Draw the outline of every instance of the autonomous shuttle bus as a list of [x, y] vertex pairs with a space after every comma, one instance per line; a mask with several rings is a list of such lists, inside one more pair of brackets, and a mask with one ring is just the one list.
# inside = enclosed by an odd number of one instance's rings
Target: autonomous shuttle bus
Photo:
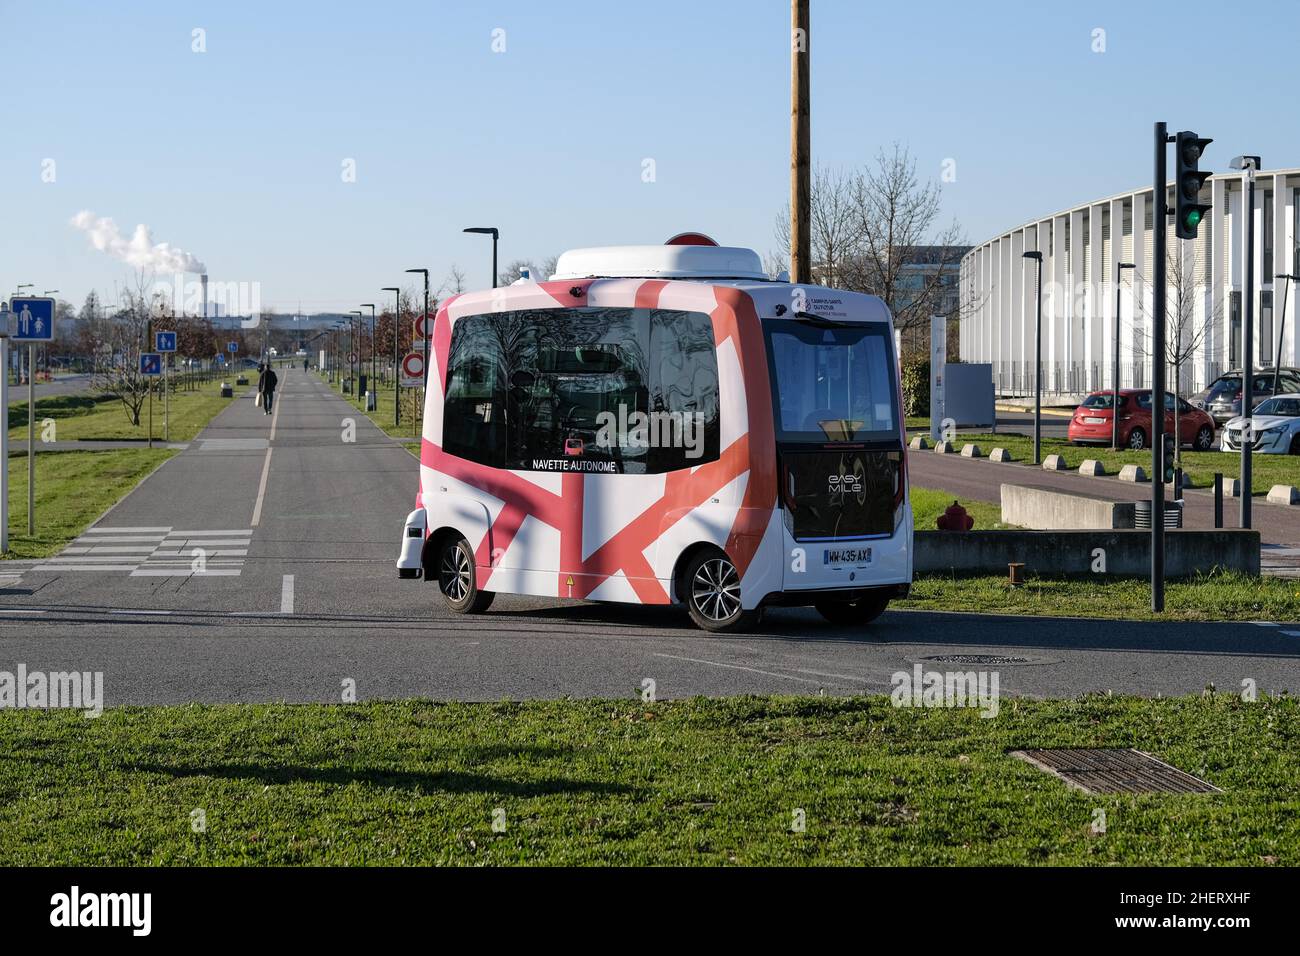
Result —
[[455, 296], [442, 304], [435, 317], [415, 510], [406, 517], [398, 572], [436, 584], [449, 608], [460, 613], [484, 612], [497, 592], [645, 604], [683, 603], [697, 626], [712, 631], [739, 631], [755, 625], [767, 605], [813, 605], [831, 623], [867, 624], [911, 586], [913, 525], [909, 500], [897, 360], [890, 312], [878, 297], [770, 279], [751, 250], [720, 247], [695, 234], [663, 245], [579, 249], [561, 255], [553, 279]]

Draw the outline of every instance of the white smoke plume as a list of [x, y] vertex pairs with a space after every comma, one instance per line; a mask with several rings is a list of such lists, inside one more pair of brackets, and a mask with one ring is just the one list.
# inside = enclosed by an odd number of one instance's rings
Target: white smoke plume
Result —
[[83, 210], [72, 218], [71, 225], [85, 233], [94, 247], [138, 269], [163, 273], [204, 273], [207, 269], [202, 262], [190, 254], [167, 243], [154, 243], [151, 232], [145, 224], [138, 224], [129, 239], [124, 238], [113, 219], [106, 217], [97, 217], [90, 210]]

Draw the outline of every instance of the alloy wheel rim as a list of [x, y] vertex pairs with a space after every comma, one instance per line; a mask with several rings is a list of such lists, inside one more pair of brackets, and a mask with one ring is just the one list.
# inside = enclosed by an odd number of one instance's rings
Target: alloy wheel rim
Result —
[[714, 558], [706, 561], [697, 570], [692, 583], [692, 599], [696, 607], [702, 615], [715, 622], [726, 621], [741, 610], [739, 576], [733, 564], [725, 558]]
[[457, 602], [463, 601], [469, 592], [470, 586], [470, 569], [468, 560], [462, 548], [456, 546], [444, 552], [440, 576], [440, 585], [444, 595]]

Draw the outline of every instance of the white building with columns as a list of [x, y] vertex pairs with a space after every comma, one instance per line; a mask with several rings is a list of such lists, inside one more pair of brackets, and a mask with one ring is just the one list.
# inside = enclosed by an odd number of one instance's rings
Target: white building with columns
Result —
[[[1044, 392], [1068, 401], [1094, 390], [1114, 387], [1113, 352], [1118, 321], [1120, 387], [1149, 387], [1153, 264], [1152, 189], [1148, 187], [1089, 202], [1022, 225], [975, 246], [961, 261], [960, 357], [965, 362], [992, 362], [995, 387], [1001, 395], [1032, 395], [1034, 384], [1036, 263], [1023, 253], [1042, 251], [1042, 344]], [[1181, 341], [1178, 391], [1185, 397], [1202, 389], [1223, 372], [1241, 367], [1246, 221], [1254, 228], [1254, 368], [1272, 366], [1280, 335], [1283, 366], [1300, 366], [1300, 337], [1296, 333], [1297, 289], [1276, 274], [1300, 274], [1296, 248], [1300, 237], [1300, 168], [1257, 173], [1253, 215], [1246, 217], [1243, 173], [1213, 174], [1202, 195], [1212, 203], [1195, 240], [1178, 240], [1170, 217], [1167, 242], [1171, 267], [1167, 287], [1167, 339]], [[1117, 307], [1117, 263], [1131, 263], [1135, 268], [1120, 270]], [[1167, 197], [1173, 210], [1172, 183]]]

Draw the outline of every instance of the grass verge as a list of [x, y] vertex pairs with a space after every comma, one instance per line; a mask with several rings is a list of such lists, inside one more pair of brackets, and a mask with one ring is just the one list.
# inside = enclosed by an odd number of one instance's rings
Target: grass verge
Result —
[[1300, 621], [1300, 580], [1269, 577], [1256, 578], [1233, 572], [1214, 572], [1183, 580], [1166, 581], [1166, 611], [1161, 615], [1152, 614], [1147, 579], [1098, 574], [1090, 577], [1041, 576], [1029, 573], [1023, 586], [1010, 588], [1005, 575], [917, 575], [908, 599], [891, 603], [891, 607], [972, 613], [1117, 619], [1185, 620], [1190, 621], [1261, 620], [1285, 622]]
[[[111, 441], [146, 440], [149, 434], [148, 401], [141, 409], [141, 425], [132, 426], [127, 410], [116, 397], [85, 394], [43, 397], [35, 402], [37, 441], [100, 440]], [[220, 382], [202, 384], [194, 391], [176, 391], [170, 397], [170, 421], [168, 439], [173, 442], [189, 442], [221, 411], [252, 386], [234, 386], [235, 398], [220, 398]], [[27, 405], [21, 401], [10, 406], [10, 441], [27, 441]], [[156, 394], [153, 401], [153, 438], [162, 441], [164, 419], [162, 397]], [[46, 419], [53, 419], [53, 431], [46, 431]], [[233, 385], [236, 377], [232, 374], [227, 380]]]
[[24, 456], [9, 459], [10, 550], [2, 556], [7, 559], [43, 558], [58, 552], [106, 510], [124, 496], [155, 468], [174, 454], [174, 450], [141, 448], [96, 451], [46, 452], [36, 454], [36, 535], [27, 536], [28, 473]]
[[[1089, 697], [1065, 701], [1003, 700], [999, 716], [985, 720], [974, 710], [893, 708], [888, 697], [696, 699], [648, 704], [630, 700], [466, 704], [410, 702], [339, 705], [232, 705], [117, 709], [91, 721], [74, 712], [0, 712], [0, 856], [11, 865], [348, 864], [504, 864], [1295, 865], [1300, 862], [1300, 707], [1294, 698], [1264, 696], [1254, 703], [1216, 695], [1173, 699]], [[1087, 796], [1007, 754], [1007, 750], [1023, 747], [1138, 747], [1224, 789], [1213, 795]], [[1106, 812], [1106, 833], [1090, 832], [1098, 808]], [[207, 829], [196, 834], [190, 821], [202, 809]], [[796, 811], [803, 811], [805, 832], [793, 832]]]
[[419, 417], [420, 412], [419, 401], [421, 389], [402, 389], [401, 424], [394, 425], [394, 405], [396, 401], [392, 385], [379, 385], [376, 394], [376, 409], [372, 411], [364, 411], [364, 396], [342, 395], [343, 399], [365, 414], [390, 437], [401, 439], [419, 438], [421, 431]]
[[936, 531], [936, 521], [956, 499], [975, 520], [973, 528], [977, 530], [1011, 529], [1018, 526], [1002, 523], [1000, 505], [976, 500], [963, 500], [958, 496], [943, 490], [912, 486], [910, 490], [914, 516], [914, 526], [917, 531]]
[[[1116, 475], [1124, 464], [1139, 464], [1150, 477], [1151, 468], [1151, 451], [1113, 451], [1107, 447], [1077, 446], [1063, 439], [1043, 436], [1041, 444], [1043, 457], [1059, 453], [1069, 469], [1076, 469], [1086, 459], [1095, 459], [1103, 464], [1108, 474]], [[1214, 451], [1200, 452], [1184, 448], [1181, 453], [1184, 472], [1191, 480], [1194, 487], [1208, 488], [1212, 486], [1214, 473], [1218, 472], [1229, 478], [1238, 476], [1240, 468], [1240, 454]], [[1252, 487], [1255, 495], [1266, 494], [1274, 484], [1300, 485], [1300, 460], [1293, 456], [1261, 455], [1252, 456]], [[1018, 462], [1032, 461], [1033, 437], [1017, 433], [979, 434], [962, 432], [954, 441], [956, 448], [969, 441], [978, 444], [986, 455], [995, 447], [1007, 448]], [[928, 427], [911, 433], [928, 433]]]

